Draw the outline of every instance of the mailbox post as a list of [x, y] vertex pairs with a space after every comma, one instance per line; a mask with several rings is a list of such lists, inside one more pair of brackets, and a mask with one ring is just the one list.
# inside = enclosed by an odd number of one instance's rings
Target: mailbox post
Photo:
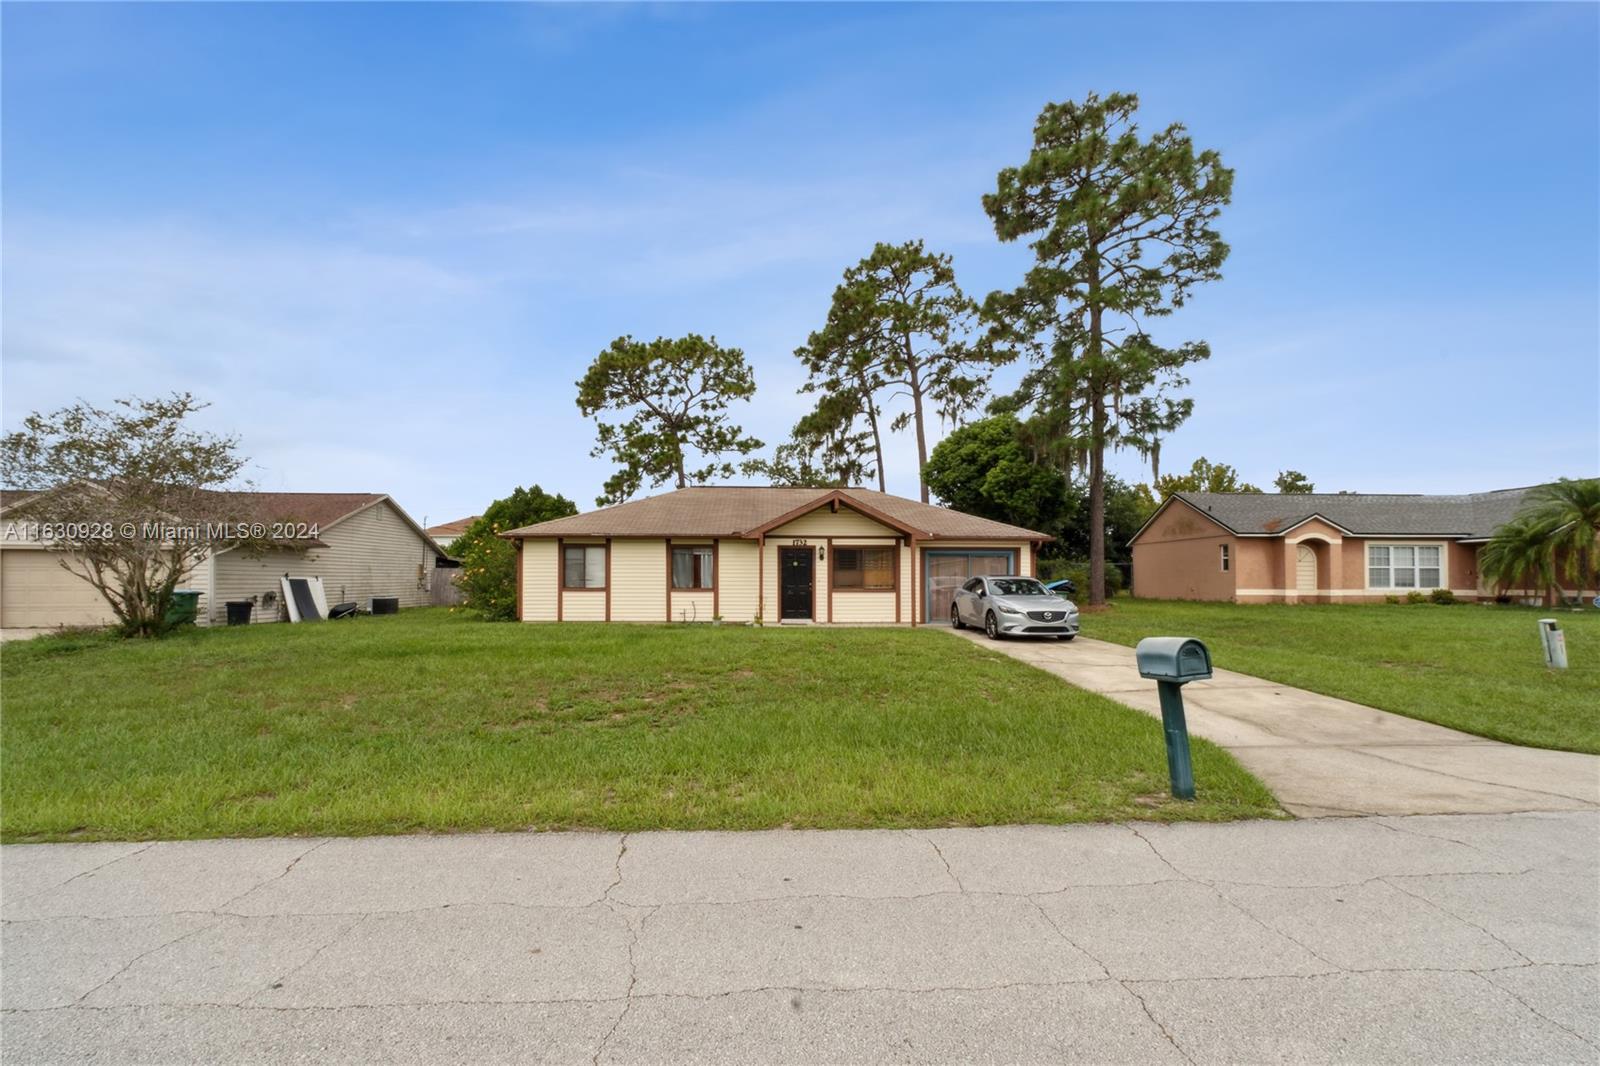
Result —
[[1211, 679], [1212, 672], [1209, 650], [1198, 639], [1174, 637], [1152, 637], [1141, 640], [1136, 648], [1136, 658], [1141, 677], [1157, 681], [1166, 745], [1172, 796], [1180, 799], [1193, 800], [1195, 789], [1186, 719], [1181, 689], [1183, 685], [1193, 681]]

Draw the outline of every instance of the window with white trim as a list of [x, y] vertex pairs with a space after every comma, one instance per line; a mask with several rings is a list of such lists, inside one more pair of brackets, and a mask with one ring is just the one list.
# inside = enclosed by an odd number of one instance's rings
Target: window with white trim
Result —
[[1221, 572], [1229, 572], [1231, 568], [1231, 554], [1229, 545], [1224, 544], [1220, 546], [1220, 568]]
[[1370, 544], [1368, 548], [1368, 588], [1418, 589], [1429, 590], [1443, 586], [1442, 557], [1443, 547], [1438, 545]]

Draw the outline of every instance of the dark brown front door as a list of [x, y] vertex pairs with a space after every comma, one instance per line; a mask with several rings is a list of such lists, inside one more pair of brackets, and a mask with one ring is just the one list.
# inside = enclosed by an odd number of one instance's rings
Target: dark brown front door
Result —
[[781, 619], [812, 619], [814, 599], [814, 556], [811, 548], [779, 548]]

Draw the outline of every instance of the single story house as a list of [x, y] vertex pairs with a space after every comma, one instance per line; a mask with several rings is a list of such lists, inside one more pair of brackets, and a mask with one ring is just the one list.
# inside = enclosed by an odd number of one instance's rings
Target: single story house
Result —
[[527, 622], [596, 621], [707, 621], [894, 625], [947, 624], [955, 590], [975, 574], [1035, 574], [1038, 547], [1052, 538], [1045, 534], [872, 490], [731, 486], [688, 488], [504, 532], [518, 548], [518, 618]]
[[[316, 527], [316, 537], [261, 551], [233, 548], [209, 553], [179, 586], [200, 592], [198, 624], [220, 624], [226, 620], [226, 601], [252, 602], [252, 622], [276, 622], [285, 617], [278, 580], [283, 576], [322, 578], [329, 603], [353, 601], [365, 606], [371, 596], [398, 597], [401, 607], [428, 605], [433, 582], [447, 580], [435, 570], [454, 565], [439, 545], [386, 493], [347, 493], [238, 492], [225, 494], [239, 521], [302, 523]], [[96, 589], [60, 564], [60, 551], [45, 543], [15, 535], [26, 526], [8, 514], [20, 501], [14, 493], [0, 499], [0, 626], [7, 628], [49, 628], [106, 625], [116, 621], [109, 605]]]
[[1494, 594], [1481, 582], [1477, 553], [1497, 529], [1517, 514], [1527, 487], [1462, 495], [1177, 493], [1166, 500], [1132, 538], [1133, 594], [1138, 597], [1242, 602], [1379, 602], [1390, 596], [1448, 588], [1457, 598], [1476, 599]]
[[475, 522], [482, 516], [473, 515], [448, 522], [428, 527], [425, 532], [442, 548], [448, 548], [454, 540], [462, 534]]

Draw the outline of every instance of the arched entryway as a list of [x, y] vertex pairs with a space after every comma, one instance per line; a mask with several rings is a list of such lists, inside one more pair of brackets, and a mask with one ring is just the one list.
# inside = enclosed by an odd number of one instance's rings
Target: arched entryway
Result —
[[1296, 591], [1302, 596], [1315, 595], [1319, 587], [1319, 570], [1317, 553], [1309, 543], [1301, 543], [1296, 546]]

